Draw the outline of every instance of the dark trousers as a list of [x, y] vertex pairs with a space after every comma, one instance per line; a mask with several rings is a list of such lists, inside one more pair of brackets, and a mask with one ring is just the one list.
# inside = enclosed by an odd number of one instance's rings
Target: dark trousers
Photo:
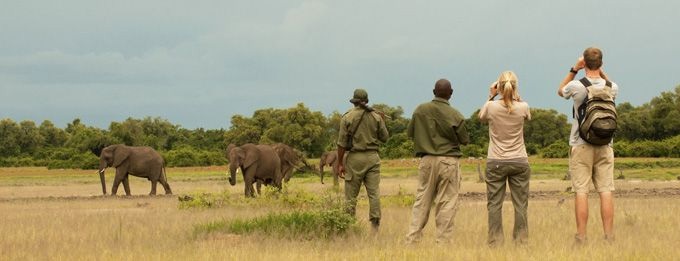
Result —
[[506, 188], [506, 181], [510, 188], [512, 200], [514, 208], [514, 217], [513, 240], [517, 243], [526, 243], [528, 238], [528, 226], [527, 216], [529, 189], [530, 171], [529, 163], [504, 163], [488, 162], [486, 172], [488, 223], [488, 243], [491, 247], [503, 244], [504, 238], [503, 234], [502, 213], [502, 208], [505, 196]]

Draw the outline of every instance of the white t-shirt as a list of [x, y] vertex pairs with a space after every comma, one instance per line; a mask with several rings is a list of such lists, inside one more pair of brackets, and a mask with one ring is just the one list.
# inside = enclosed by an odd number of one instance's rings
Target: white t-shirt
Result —
[[[578, 80], [574, 80], [569, 82], [563, 89], [563, 97], [566, 99], [572, 98], [573, 102], [573, 112], [577, 111], [578, 108], [583, 102], [587, 96], [587, 91], [584, 85], [579, 81], [580, 77]], [[572, 124], [569, 141], [569, 146], [575, 146], [584, 144], [588, 144], [579, 135], [578, 130], [578, 126], [577, 115], [573, 116]], [[601, 78], [587, 78], [595, 89], [600, 89], [605, 87], [606, 81]], [[616, 97], [618, 93], [618, 85], [612, 82], [612, 94]]]

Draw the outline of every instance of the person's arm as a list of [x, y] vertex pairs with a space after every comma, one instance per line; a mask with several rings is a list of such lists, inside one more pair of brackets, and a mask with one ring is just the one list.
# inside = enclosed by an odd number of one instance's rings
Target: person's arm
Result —
[[568, 72], [567, 74], [560, 84], [558, 90], [558, 94], [560, 97], [564, 97], [564, 91], [563, 93], [564, 88], [569, 82], [574, 80], [575, 77], [577, 72], [585, 67], [584, 57], [580, 57], [572, 68], [572, 71]]
[[340, 178], [344, 178], [345, 170], [344, 164], [344, 160], [345, 148], [341, 146], [338, 145], [337, 147], [338, 163], [338, 168], [337, 172]]
[[484, 123], [488, 122], [488, 107], [489, 105], [494, 99], [497, 96], [498, 92], [497, 86], [497, 82], [495, 82], [490, 85], [488, 99], [480, 110], [478, 117], [479, 117], [480, 121]]
[[468, 133], [465, 125], [465, 121], [461, 119], [461, 121], [457, 126], [453, 126], [454, 131], [457, 137], [458, 141], [461, 145], [465, 145], [469, 144], [470, 141]]
[[340, 123], [340, 126], [338, 136], [337, 147], [338, 161], [336, 173], [338, 173], [339, 177], [344, 178], [344, 171], [345, 173], [344, 164], [344, 159], [345, 147], [344, 147], [347, 143], [348, 123], [346, 122], [344, 116]]

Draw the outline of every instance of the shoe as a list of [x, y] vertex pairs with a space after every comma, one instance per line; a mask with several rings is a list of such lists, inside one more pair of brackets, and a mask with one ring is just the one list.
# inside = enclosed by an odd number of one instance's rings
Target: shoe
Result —
[[615, 239], [615, 237], [612, 233], [612, 235], [606, 235], [604, 236], [604, 240], [608, 243], [614, 243]]
[[371, 222], [371, 232], [374, 234], [378, 233], [380, 224], [380, 220], [378, 219], [373, 219], [369, 222]]
[[574, 242], [572, 246], [573, 247], [580, 247], [584, 246], [587, 242], [587, 237], [585, 236], [580, 236], [577, 234], [575, 234], [574, 238]]

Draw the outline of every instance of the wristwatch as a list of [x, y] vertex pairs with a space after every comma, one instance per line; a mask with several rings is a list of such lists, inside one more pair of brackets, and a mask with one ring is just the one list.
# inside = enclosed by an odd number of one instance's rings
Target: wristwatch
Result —
[[569, 72], [575, 74], [579, 73], [578, 72], [578, 70], [574, 70], [573, 66], [572, 68], [571, 66]]

